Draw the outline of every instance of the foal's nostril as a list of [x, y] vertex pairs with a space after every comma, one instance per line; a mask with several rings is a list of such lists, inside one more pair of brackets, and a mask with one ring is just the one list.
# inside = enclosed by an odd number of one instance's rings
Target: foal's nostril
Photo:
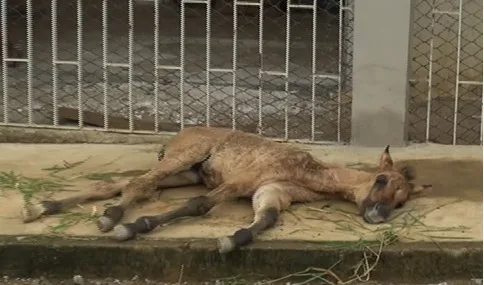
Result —
[[380, 209], [380, 204], [376, 204], [374, 207], [375, 212], [376, 211], [379, 211]]

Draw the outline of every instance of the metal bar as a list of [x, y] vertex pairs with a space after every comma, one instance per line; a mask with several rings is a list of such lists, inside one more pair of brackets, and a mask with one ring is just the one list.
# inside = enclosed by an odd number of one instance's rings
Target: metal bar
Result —
[[33, 89], [33, 15], [32, 0], [26, 0], [26, 17], [27, 25], [26, 29], [27, 45], [27, 60], [28, 58], [27, 67], [27, 110], [28, 123], [29, 125], [33, 124], [33, 109], [32, 105]]
[[1, 12], [2, 16], [1, 19], [2, 41], [2, 72], [3, 106], [3, 122], [8, 125], [9, 121], [8, 112], [9, 107], [8, 100], [9, 95], [8, 84], [8, 68], [7, 61], [5, 60], [8, 56], [8, 35], [7, 12], [7, 1], [1, 1]]
[[232, 70], [232, 129], [234, 129], [235, 131], [236, 122], [235, 118], [236, 114], [236, 86], [237, 64], [237, 26], [238, 28], [237, 22], [238, 18], [237, 7], [237, 0], [233, 0], [233, 39]]
[[207, 4], [208, 1], [204, 1], [190, 0], [182, 0], [182, 2], [181, 0], [182, 4]]
[[285, 72], [273, 71], [267, 71], [261, 70], [261, 74], [265, 75], [280, 76], [285, 76], [286, 74]]
[[339, 75], [337, 80], [338, 82], [338, 95], [337, 118], [337, 141], [340, 142], [341, 140], [341, 111], [342, 81], [343, 65], [342, 67], [343, 49], [343, 37], [344, 27], [343, 23], [344, 19], [343, 14], [344, 12], [342, 2], [340, 2], [339, 17], [339, 29], [338, 34], [339, 32], [338, 41], [338, 71]]
[[289, 73], [289, 68], [290, 46], [290, 19], [291, 15], [290, 12], [291, 0], [288, 0], [288, 2], [286, 8], [287, 9], [286, 14], [286, 29], [285, 52], [285, 92], [286, 96], [285, 101], [285, 108], [284, 112], [285, 120], [285, 137], [284, 135], [285, 140], [289, 140], [289, 128], [288, 119], [289, 89], [289, 81], [288, 77]]
[[158, 113], [159, 105], [158, 95], [159, 87], [159, 72], [158, 72], [160, 68], [158, 64], [159, 64], [159, 19], [160, 21], [159, 12], [159, 1], [153, 1], [154, 9], [154, 58], [153, 56], [154, 64], [154, 80], [153, 84], [154, 92], [154, 131], [157, 132], [159, 131], [159, 111]]
[[182, 69], [178, 66], [161, 65], [159, 65], [155, 68], [159, 69], [170, 70], [179, 70]]
[[[325, 74], [314, 74], [313, 77], [316, 78], [325, 79], [340, 80], [340, 76], [339, 75]], [[285, 76], [287, 72], [273, 71], [262, 70], [260, 71], [262, 75], [282, 76]], [[228, 69], [211, 69], [211, 72], [232, 72], [232, 70]]]
[[83, 89], [83, 63], [82, 65], [83, 57], [83, 19], [82, 0], [77, 0], [77, 63], [77, 83], [78, 105], [78, 123], [80, 128], [84, 127], [83, 126], [83, 113], [82, 109]]
[[185, 61], [185, 6], [183, 0], [180, 4], [180, 41], [180, 85], [179, 89], [180, 95], [180, 130], [184, 129], [184, 92], [185, 70], [185, 65], [184, 67]]
[[483, 82], [481, 81], [459, 81], [458, 84], [463, 85], [483, 85]]
[[313, 7], [312, 16], [312, 39], [311, 68], [311, 72], [313, 76], [311, 76], [311, 141], [315, 141], [315, 110], [316, 98], [315, 100], [316, 94], [316, 79], [314, 75], [316, 74], [316, 58], [317, 54], [316, 53], [317, 31], [317, 1], [313, 1], [312, 9]]
[[313, 5], [309, 5], [297, 4], [293, 4], [287, 5], [291, 8], [302, 9], [313, 9], [316, 4], [314, 2], [318, 2], [313, 0]]
[[234, 71], [230, 69], [218, 68], [211, 68], [210, 71], [211, 72], [229, 73], [231, 73]]
[[264, 67], [263, 48], [263, 39], [264, 9], [263, 11], [264, 5], [264, 0], [259, 0], [259, 32], [258, 47], [259, 56], [258, 85], [258, 129], [258, 134], [262, 134], [263, 127], [262, 124], [263, 119], [262, 106], [262, 71]]
[[434, 9], [432, 9], [432, 14], [438, 14], [455, 15], [460, 16], [460, 12], [456, 11], [445, 11]]
[[[129, 63], [108, 63], [110, 62], [106, 63], [106, 66], [111, 67], [129, 68], [127, 69], [131, 68], [130, 67]], [[128, 48], [129, 50], [129, 47]], [[128, 52], [129, 54], [129, 51]]]
[[259, 6], [260, 4], [261, 3], [255, 2], [240, 1], [236, 1], [236, 5], [241, 6]]
[[58, 3], [57, 0], [51, 0], [51, 33], [52, 55], [52, 94], [53, 116], [53, 126], [59, 126], [58, 110], [57, 106], [58, 102], [58, 69], [57, 65], [58, 61], [58, 16], [57, 7]]
[[28, 59], [20, 58], [5, 58], [4, 61], [9, 62], [26, 62], [26, 64], [29, 60]]
[[78, 61], [74, 61], [60, 60], [57, 60], [53, 61], [53, 64], [58, 65], [56, 64], [71, 65], [78, 65]]
[[459, 85], [460, 71], [461, 48], [462, 28], [462, 16], [463, 0], [459, 0], [459, 7], [458, 30], [457, 47], [456, 72], [455, 90], [454, 97], [455, 95], [454, 105], [454, 111], [453, 134], [453, 145], [457, 144], [456, 143], [457, 137], [457, 123], [458, 109], [459, 91], [460, 83]]
[[128, 90], [129, 112], [129, 130], [132, 132], [134, 128], [133, 109], [133, 86], [132, 88], [133, 82], [133, 55], [134, 49], [133, 51], [134, 37], [134, 0], [128, 0], [128, 23], [129, 27], [128, 36], [128, 62], [129, 66], [128, 73]]
[[[430, 137], [430, 123], [431, 111], [432, 89], [432, 78], [433, 56], [433, 51], [434, 41], [433, 34], [434, 36], [435, 17], [433, 13], [431, 16], [431, 24], [430, 31], [431, 35], [429, 45], [429, 61], [428, 84], [427, 102], [426, 127], [426, 141], [428, 144]], [[435, 0], [432, 0], [432, 9], [434, 9], [435, 5]]]
[[206, 11], [206, 126], [210, 126], [210, 73], [211, 57], [210, 59], [211, 53], [211, 0], [207, 0]]
[[315, 78], [326, 79], [331, 79], [336, 81], [340, 80], [341, 76], [340, 75], [326, 74], [315, 74], [314, 76]]
[[482, 147], [483, 143], [483, 133], [484, 129], [483, 131], [484, 125], [484, 108], [482, 108], [482, 97], [481, 100], [481, 120], [480, 137], [480, 144]]
[[103, 88], [103, 106], [104, 126], [104, 130], [108, 131], [109, 127], [109, 123], [108, 92], [108, 69], [107, 71], [108, 63], [108, 0], [103, 0], [102, 7], [102, 54]]
[[185, 37], [185, 5], [182, 0], [180, 3], [180, 130], [182, 130], [185, 125], [185, 105], [184, 107], [185, 101], [184, 102], [185, 93]]

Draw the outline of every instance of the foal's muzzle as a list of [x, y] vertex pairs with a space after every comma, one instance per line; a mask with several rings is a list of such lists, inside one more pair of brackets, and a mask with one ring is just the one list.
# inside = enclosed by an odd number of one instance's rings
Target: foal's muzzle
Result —
[[373, 224], [382, 223], [388, 220], [389, 216], [390, 216], [391, 210], [389, 206], [379, 203], [377, 203], [373, 205], [365, 208], [363, 215], [363, 218], [366, 223]]

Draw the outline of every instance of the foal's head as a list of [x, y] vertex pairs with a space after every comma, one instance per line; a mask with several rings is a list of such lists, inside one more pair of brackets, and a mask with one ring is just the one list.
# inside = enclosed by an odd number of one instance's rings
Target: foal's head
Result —
[[359, 202], [360, 213], [363, 217], [364, 221], [371, 224], [381, 223], [387, 221], [394, 209], [402, 207], [412, 196], [418, 194], [432, 186], [430, 185], [418, 185], [412, 182], [416, 178], [414, 169], [409, 166], [405, 166], [397, 168], [395, 167], [389, 152], [389, 146], [387, 146], [381, 156], [379, 166], [370, 184], [369, 189], [365, 189], [367, 193], [365, 198]]

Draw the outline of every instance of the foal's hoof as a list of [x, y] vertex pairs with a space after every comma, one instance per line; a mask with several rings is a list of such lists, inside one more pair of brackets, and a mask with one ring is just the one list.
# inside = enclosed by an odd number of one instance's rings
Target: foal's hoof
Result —
[[227, 253], [232, 251], [236, 248], [236, 244], [235, 240], [231, 237], [223, 237], [217, 239], [217, 247], [220, 254], [222, 254]]
[[134, 224], [122, 224], [114, 227], [114, 239], [116, 239], [118, 241], [123, 241], [131, 239], [135, 237], [136, 236], [136, 232], [134, 229]]
[[40, 204], [24, 204], [21, 214], [22, 214], [22, 219], [24, 223], [28, 223], [38, 219], [38, 218], [44, 214], [46, 210], [43, 205], [39, 203]]
[[109, 217], [105, 216], [102, 216], [98, 218], [97, 223], [98, 229], [102, 232], [107, 232], [113, 229], [115, 225], [114, 221]]
[[61, 208], [61, 203], [57, 201], [51, 201], [47, 200], [35, 204], [25, 203], [22, 210], [22, 218], [24, 223], [27, 223], [35, 220], [45, 214], [49, 215], [50, 214], [54, 214], [59, 212]]

